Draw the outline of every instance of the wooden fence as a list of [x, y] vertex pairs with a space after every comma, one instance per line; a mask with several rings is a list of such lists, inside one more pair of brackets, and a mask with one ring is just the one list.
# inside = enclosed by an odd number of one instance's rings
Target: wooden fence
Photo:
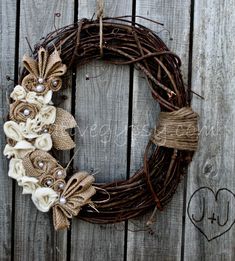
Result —
[[[131, 14], [141, 15], [164, 23], [165, 30], [160, 26], [138, 18], [137, 20], [157, 32], [172, 50], [180, 56], [183, 63], [182, 70], [185, 82], [191, 84], [193, 91], [203, 96], [205, 100], [193, 95], [193, 109], [200, 114], [200, 142], [199, 149], [193, 159], [187, 175], [182, 181], [172, 201], [163, 212], [156, 215], [156, 223], [147, 228], [146, 223], [151, 213], [148, 213], [143, 217], [114, 225], [93, 225], [74, 218], [71, 228], [68, 232], [54, 232], [50, 215], [38, 212], [28, 196], [21, 195], [21, 191], [7, 175], [8, 162], [1, 152], [0, 163], [0, 243], [0, 260], [45, 261], [54, 260], [89, 261], [112, 261], [129, 260], [154, 261], [183, 260], [187, 261], [206, 260], [235, 260], [235, 228], [233, 224], [235, 220], [234, 196], [235, 190], [234, 165], [235, 139], [234, 103], [235, 95], [235, 43], [234, 39], [235, 25], [235, 2], [230, 0], [105, 0], [105, 15], [112, 16]], [[153, 100], [142, 75], [135, 71], [131, 73], [129, 67], [112, 66], [96, 62], [82, 68], [76, 73], [76, 95], [72, 97], [70, 88], [72, 81], [68, 80], [68, 87], [62, 93], [68, 97], [65, 101], [61, 95], [56, 98], [59, 105], [74, 112], [80, 128], [75, 135], [79, 150], [75, 158], [74, 168], [87, 169], [98, 169], [97, 180], [107, 182], [132, 175], [142, 164], [144, 148], [151, 128], [150, 123], [157, 118], [157, 104]], [[1, 130], [8, 111], [7, 94], [15, 85], [6, 79], [6, 74], [16, 81], [23, 53], [31, 53], [25, 37], [32, 46], [43, 36], [56, 28], [72, 23], [75, 18], [87, 17], [91, 18], [96, 9], [96, 0], [86, 0], [1, 0], [0, 5], [1, 31], [0, 42], [1, 54], [0, 58], [1, 78], [0, 120]], [[5, 145], [5, 139], [2, 133], [0, 141], [1, 151]], [[61, 157], [62, 162], [68, 162], [68, 154], [64, 153]], [[133, 125], [129, 131], [128, 124]]]

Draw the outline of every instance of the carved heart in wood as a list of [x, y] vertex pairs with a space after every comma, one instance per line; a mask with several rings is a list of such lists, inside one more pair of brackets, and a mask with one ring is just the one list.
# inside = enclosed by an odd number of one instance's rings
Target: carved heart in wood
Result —
[[209, 187], [201, 187], [194, 192], [190, 198], [188, 204], [187, 213], [189, 218], [195, 227], [205, 236], [208, 241], [210, 241], [220, 236], [229, 231], [235, 222], [235, 194], [226, 188], [222, 188], [215, 192]]

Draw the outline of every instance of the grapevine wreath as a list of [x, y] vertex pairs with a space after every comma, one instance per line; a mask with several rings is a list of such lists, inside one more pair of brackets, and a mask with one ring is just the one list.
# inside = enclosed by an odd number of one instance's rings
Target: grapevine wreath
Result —
[[[190, 101], [188, 92], [185, 88], [180, 70], [181, 62], [179, 57], [170, 51], [159, 37], [151, 30], [137, 23], [131, 22], [123, 17], [117, 18], [105, 18], [94, 20], [83, 19], [75, 24], [64, 27], [49, 34], [36, 45], [32, 57], [24, 55], [23, 60], [24, 67], [19, 82], [10, 95], [11, 99], [9, 117], [8, 121], [4, 125], [4, 131], [7, 137], [7, 143], [3, 153], [10, 159], [8, 176], [17, 180], [18, 185], [23, 187], [23, 194], [30, 194], [35, 205], [41, 212], [53, 211], [53, 222], [56, 230], [68, 228], [72, 217], [77, 216], [81, 219], [95, 223], [113, 223], [123, 221], [141, 215], [154, 208], [161, 210], [171, 199], [183, 174], [197, 147], [198, 138], [197, 121], [197, 115], [190, 107]], [[144, 154], [143, 167], [128, 179], [105, 184], [94, 183], [94, 175], [86, 171], [79, 171], [72, 175], [55, 159], [54, 150], [69, 150], [74, 148], [75, 144], [66, 130], [77, 126], [75, 119], [70, 113], [60, 108], [53, 106], [52, 99], [53, 93], [59, 91], [63, 85], [63, 78], [67, 70], [86, 64], [96, 59], [101, 59], [107, 63], [121, 65], [128, 65], [132, 64], [145, 75], [153, 98], [159, 102], [161, 110], [156, 127], [153, 131]]]

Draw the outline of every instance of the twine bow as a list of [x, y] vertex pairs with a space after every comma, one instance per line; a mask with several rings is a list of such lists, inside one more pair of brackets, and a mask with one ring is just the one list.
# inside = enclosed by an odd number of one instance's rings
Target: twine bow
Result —
[[70, 223], [68, 219], [70, 219], [74, 216], [77, 216], [82, 207], [83, 206], [90, 203], [91, 205], [91, 198], [96, 192], [95, 188], [91, 185], [94, 181], [94, 177], [86, 172], [84, 170], [73, 175], [69, 180], [67, 184], [62, 192], [58, 201], [53, 207], [53, 219], [54, 229], [59, 230], [69, 228]]
[[157, 145], [181, 150], [185, 150], [194, 151], [197, 149], [198, 141], [198, 128], [197, 123], [198, 117], [197, 113], [193, 112], [191, 108], [187, 107], [185, 107], [173, 112], [161, 112], [159, 118], [159, 122], [157, 127], [151, 137], [151, 141]]

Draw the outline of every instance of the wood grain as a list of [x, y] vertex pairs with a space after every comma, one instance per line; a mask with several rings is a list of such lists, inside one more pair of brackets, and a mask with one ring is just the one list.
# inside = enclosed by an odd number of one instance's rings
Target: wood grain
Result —
[[[149, 227], [146, 224], [150, 217], [151, 213], [146, 214], [146, 216], [128, 222], [127, 260], [175, 260], [180, 260], [181, 252], [182, 219], [183, 207], [183, 183], [179, 185], [177, 192], [172, 200], [162, 213], [158, 211], [156, 215], [156, 222]], [[136, 0], [136, 15], [141, 15], [165, 24], [164, 28], [155, 24], [142, 20], [138, 19], [138, 21], [157, 32], [159, 36], [163, 39], [170, 49], [175, 52], [181, 57], [183, 65], [182, 69], [185, 81], [187, 81], [187, 72], [189, 48], [190, 12], [190, 2], [180, 1], [163, 1], [159, 0], [155, 1], [144, 1]], [[132, 174], [143, 165], [143, 157], [145, 148], [152, 128], [154, 128], [159, 112], [159, 107], [158, 103], [154, 101], [148, 88], [146, 81], [141, 74], [135, 71], [134, 75], [133, 96], [132, 130], [131, 151], [131, 172]], [[165, 28], [170, 31], [163, 30]], [[172, 36], [173, 40], [169, 40]]]
[[[15, 186], [15, 199], [12, 198], [13, 188], [11, 179], [7, 177], [8, 162], [4, 156], [0, 156], [1, 181], [0, 186], [0, 260], [42, 261], [46, 260], [73, 261], [88, 260], [168, 261], [182, 260], [231, 261], [235, 260], [235, 232], [233, 225], [235, 213], [235, 186], [234, 171], [235, 137], [234, 133], [235, 123], [234, 113], [235, 83], [235, 51], [234, 34], [235, 26], [234, 1], [211, 0], [205, 1], [195, 1], [192, 70], [192, 87], [194, 91], [205, 97], [205, 101], [193, 96], [193, 109], [200, 114], [200, 146], [191, 164], [187, 179], [187, 194], [185, 207], [183, 203], [184, 182], [181, 183], [173, 199], [164, 212], [156, 214], [156, 222], [149, 227], [145, 225], [152, 213], [147, 213], [144, 217], [128, 221], [128, 233], [124, 224], [106, 225], [89, 224], [78, 219], [73, 220], [70, 232], [55, 232], [52, 224], [51, 213], [42, 213], [36, 210], [29, 196], [21, 195], [21, 188]], [[127, 178], [127, 138], [129, 99], [133, 94], [130, 175], [143, 165], [143, 153], [150, 131], [158, 117], [159, 106], [152, 98], [143, 75], [134, 70], [133, 93], [129, 93], [130, 75], [129, 67], [112, 66], [96, 61], [77, 70], [75, 104], [75, 115], [79, 125], [74, 134], [78, 149], [75, 159], [74, 169], [97, 170], [96, 179], [99, 183]], [[0, 129], [3, 125], [8, 111], [6, 95], [13, 87], [13, 83], [6, 81], [5, 77], [7, 73], [14, 79], [16, 20], [16, 5], [20, 3], [20, 26], [19, 60], [25, 52], [31, 53], [24, 37], [27, 37], [32, 46], [43, 36], [54, 29], [54, 13], [61, 12], [61, 17], [55, 20], [56, 28], [73, 22], [75, 0], [28, 1], [4, 0], [0, 3], [1, 34], [0, 39], [0, 75], [1, 81], [0, 116]], [[188, 72], [190, 21], [190, 1], [162, 0], [106, 0], [105, 5], [105, 16], [132, 14], [132, 2], [136, 2], [136, 14], [141, 15], [164, 23], [169, 32], [161, 27], [141, 19], [136, 20], [155, 30], [171, 49], [181, 57], [183, 63], [182, 70], [186, 83]], [[69, 86], [58, 95], [54, 101], [57, 106], [71, 110], [72, 99], [71, 88], [71, 73], [64, 85]], [[96, 9], [96, 1], [78, 0], [78, 17], [92, 17]], [[65, 164], [69, 158], [68, 153], [61, 153], [58, 159]], [[193, 214], [197, 219], [202, 214], [205, 201], [205, 212], [201, 222], [193, 221]], [[224, 226], [218, 226], [218, 221], [225, 220], [229, 208], [228, 221]], [[1, 151], [5, 145], [5, 139], [1, 135], [0, 142]], [[227, 188], [217, 194], [217, 202], [215, 198], [216, 192], [222, 188]], [[207, 187], [200, 190], [192, 197], [193, 193], [201, 187]], [[183, 214], [186, 218], [185, 228], [182, 219]], [[65, 94], [68, 98], [64, 101], [61, 96]]]
[[[195, 2], [193, 47], [192, 86], [194, 91], [204, 96], [205, 100], [194, 97], [193, 102], [193, 109], [200, 114], [200, 141], [199, 148], [192, 162], [188, 177], [187, 194], [187, 204], [195, 190], [203, 186], [209, 187], [215, 192], [221, 188], [229, 188], [234, 194], [235, 190], [235, 181], [234, 177], [235, 169], [234, 161], [235, 145], [235, 136], [234, 134], [235, 122], [234, 114], [235, 108], [234, 104], [235, 92], [234, 86], [235, 82], [235, 51], [234, 32], [235, 26], [234, 1], [204, 1], [200, 0]], [[185, 230], [185, 260], [235, 260], [235, 254], [234, 245], [235, 243], [235, 232], [234, 227], [223, 235], [209, 242], [207, 240], [191, 222], [187, 215]], [[212, 196], [208, 198], [208, 191], [206, 195], [200, 194], [205, 197], [206, 205], [206, 211], [203, 221], [198, 223], [205, 232], [210, 225], [210, 231], [207, 231], [209, 238], [215, 233], [224, 231], [227, 225], [218, 228], [218, 217], [221, 219], [226, 218], [226, 209], [223, 207], [227, 205], [228, 199], [225, 193], [221, 194], [220, 200], [216, 203]], [[202, 212], [202, 204], [196, 205], [197, 200], [194, 200], [190, 207], [191, 214], [200, 215]], [[235, 217], [234, 202], [229, 209], [229, 223]], [[210, 219], [214, 212], [216, 220], [212, 224]]]
[[[15, 216], [15, 260], [67, 260], [67, 232], [55, 232], [52, 223], [51, 213], [44, 213], [37, 211], [29, 196], [21, 195], [21, 190], [18, 186], [16, 189], [16, 200], [15, 207], [16, 211]], [[31, 53], [26, 43], [25, 38], [26, 36], [32, 46], [39, 41], [41, 37], [54, 30], [55, 25], [58, 28], [62, 26], [73, 22], [74, 2], [72, 1], [66, 2], [62, 0], [42, 1], [30, 1], [22, 0], [20, 7], [20, 33], [19, 58], [21, 59], [24, 53]], [[56, 100], [56, 104], [60, 103], [59, 106], [70, 110], [71, 100], [70, 91], [67, 89], [60, 94], [66, 93], [68, 97], [65, 103], [61, 103], [61, 98], [58, 96]], [[68, 156], [60, 155], [60, 160], [67, 161]], [[62, 15], [56, 18], [54, 26], [54, 13], [59, 13]]]
[[[76, 94], [76, 101], [75, 114], [79, 127], [76, 134], [76, 142], [79, 150], [75, 159], [75, 168], [89, 170], [92, 168], [98, 171], [96, 178], [97, 182], [106, 182], [126, 178], [127, 140], [128, 111], [129, 91], [129, 67], [115, 66], [108, 65], [101, 62], [95, 62], [81, 68], [77, 71]], [[105, 260], [123, 260], [124, 256], [125, 236], [124, 223], [102, 226], [83, 222], [78, 219], [74, 219], [72, 228], [71, 247], [71, 260], [85, 260], [83, 261], [94, 260], [98, 261]], [[110, 16], [116, 16], [124, 13], [131, 14], [132, 1], [117, 0], [113, 1], [105, 1], [105, 15]], [[91, 17], [96, 9], [96, 1], [79, 1], [78, 18]], [[86, 74], [91, 78], [86, 81]]]
[[[0, 86], [1, 86], [0, 99], [0, 129], [3, 130], [3, 124], [6, 119], [8, 110], [7, 111], [8, 102], [7, 98], [7, 94], [13, 87], [13, 83], [6, 80], [6, 75], [8, 75], [14, 80], [14, 67], [15, 45], [15, 40], [16, 4], [16, 0], [4, 1], [6, 0], [0, 2], [0, 19], [1, 23], [0, 28], [1, 33], [0, 36], [0, 77], [1, 81]], [[7, 176], [8, 168], [8, 162], [4, 156], [2, 152], [5, 146], [5, 138], [1, 134], [0, 145], [1, 150], [0, 161], [1, 176], [0, 189], [0, 228], [1, 232], [0, 249], [0, 254], [1, 260], [8, 261], [6, 260], [11, 260], [12, 244], [11, 237], [12, 229], [12, 180]], [[5, 14], [9, 14], [6, 16]]]

